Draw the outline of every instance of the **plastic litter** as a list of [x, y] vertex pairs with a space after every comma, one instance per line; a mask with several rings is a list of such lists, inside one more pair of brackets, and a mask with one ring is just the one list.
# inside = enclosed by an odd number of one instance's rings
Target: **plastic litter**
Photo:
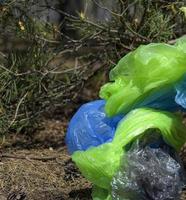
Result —
[[107, 117], [104, 111], [105, 101], [103, 100], [98, 100], [83, 105], [80, 107], [71, 120], [69, 124], [66, 137], [66, 142], [68, 149], [71, 154], [75, 151], [80, 150], [86, 150], [91, 147], [97, 146], [106, 142], [111, 142], [114, 136], [116, 128], [118, 123], [123, 117], [124, 116], [116, 116], [111, 118]]
[[73, 153], [72, 158], [84, 176], [90, 181], [97, 186], [105, 189], [109, 190], [111, 181], [114, 175], [118, 171], [120, 164], [121, 158], [125, 152], [124, 149], [127, 150], [130, 143], [143, 135], [150, 130], [153, 129], [159, 130], [160, 134], [161, 134], [164, 141], [176, 150], [179, 150], [183, 145], [186, 140], [186, 136], [185, 132], [186, 128], [182, 123], [180, 118], [170, 113], [146, 108], [140, 108], [132, 111], [126, 115], [124, 119], [120, 121], [116, 130], [115, 135], [112, 142], [102, 144], [96, 147], [91, 148], [85, 151], [77, 151]]
[[166, 145], [162, 145], [162, 147], [154, 148], [148, 146], [140, 145], [137, 140], [132, 146], [132, 148], [126, 153], [122, 159], [122, 164], [120, 169], [114, 177], [112, 181], [112, 200], [125, 200], [123, 199], [132, 200], [170, 200], [179, 199], [181, 192], [185, 182], [185, 178], [184, 170], [178, 156], [173, 149]]
[[104, 99], [88, 103], [82, 106], [76, 113], [70, 122], [66, 138], [66, 143], [74, 161], [84, 176], [94, 184], [92, 196], [94, 200], [172, 200], [177, 198], [185, 181], [182, 166], [176, 154], [186, 141], [186, 128], [183, 124], [181, 118], [167, 111], [176, 111], [186, 109], [186, 36], [177, 41], [176, 45], [170, 45], [161, 43], [157, 44], [142, 45], [134, 51], [128, 54], [120, 60], [116, 67], [110, 73], [110, 82], [103, 86], [100, 91], [100, 97]]
[[[108, 83], [101, 88], [100, 93], [100, 97], [106, 100], [106, 104], [105, 109], [108, 116], [112, 116], [121, 113], [125, 114], [132, 109], [137, 108], [143, 106], [147, 106], [153, 108], [157, 108], [170, 111], [178, 109], [182, 105], [185, 109], [185, 104], [186, 103], [182, 104], [182, 100], [176, 101], [174, 100], [176, 95], [180, 97], [179, 93], [184, 93], [183, 97], [186, 97], [185, 90], [182, 90], [183, 87], [176, 87], [177, 82], [182, 85], [182, 82], [185, 82], [184, 76], [186, 72], [186, 50], [184, 49], [186, 45], [186, 39], [184, 38], [178, 40], [177, 45], [169, 45], [161, 43], [157, 44], [142, 45], [132, 52], [123, 57], [116, 66], [110, 73], [110, 79], [111, 83]], [[151, 99], [152, 101], [156, 100], [155, 106], [152, 104], [151, 106]], [[168, 95], [169, 98], [163, 98]], [[145, 101], [149, 102], [148, 104], [143, 102]], [[176, 105], [177, 102], [180, 105]]]
[[102, 188], [95, 186], [93, 186], [92, 192], [92, 196], [93, 200], [112, 200], [111, 194], [108, 193], [108, 190], [106, 190]]

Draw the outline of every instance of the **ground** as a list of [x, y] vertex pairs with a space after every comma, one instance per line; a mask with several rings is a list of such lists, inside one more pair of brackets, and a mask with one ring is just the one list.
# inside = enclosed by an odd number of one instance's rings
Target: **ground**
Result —
[[2, 143], [0, 169], [0, 200], [6, 200], [4, 199], [13, 200], [57, 200], [76, 199], [87, 200], [91, 199], [91, 184], [84, 178], [83, 178], [78, 170], [75, 166], [70, 157], [65, 146], [64, 139], [66, 129], [67, 121], [65, 118], [61, 120], [54, 120], [48, 119], [43, 122], [40, 129], [37, 133], [30, 137], [22, 135], [9, 135]]

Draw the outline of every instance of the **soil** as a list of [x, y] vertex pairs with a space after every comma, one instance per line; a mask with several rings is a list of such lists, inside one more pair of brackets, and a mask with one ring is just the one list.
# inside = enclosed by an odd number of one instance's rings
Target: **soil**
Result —
[[65, 146], [64, 138], [68, 119], [67, 121], [65, 118], [61, 120], [45, 120], [42, 124], [38, 132], [32, 136], [18, 135], [10, 135], [1, 143], [0, 178], [0, 200], [67, 200], [76, 199], [87, 200], [91, 199], [91, 184], [84, 178], [83, 178], [78, 170], [75, 166], [70, 157]]

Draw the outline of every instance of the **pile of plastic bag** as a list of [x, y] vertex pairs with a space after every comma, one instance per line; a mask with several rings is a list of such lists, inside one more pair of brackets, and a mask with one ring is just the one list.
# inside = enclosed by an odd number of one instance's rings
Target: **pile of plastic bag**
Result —
[[122, 58], [116, 66], [110, 73], [110, 82], [101, 87], [100, 94], [101, 99], [82, 105], [70, 121], [66, 138], [66, 143], [73, 160], [86, 178], [94, 184], [92, 196], [94, 200], [165, 200], [178, 199], [185, 181], [185, 176], [182, 164], [178, 157], [177, 153], [186, 141], [186, 128], [177, 112], [182, 111], [186, 108], [186, 36], [176, 41], [176, 45], [170, 45], [161, 43], [155, 44], [142, 45]]

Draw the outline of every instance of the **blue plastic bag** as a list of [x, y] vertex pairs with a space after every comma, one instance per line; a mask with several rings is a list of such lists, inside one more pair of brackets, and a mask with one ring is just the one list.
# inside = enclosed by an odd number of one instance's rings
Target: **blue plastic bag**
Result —
[[68, 128], [66, 138], [66, 142], [68, 149], [71, 154], [75, 151], [80, 150], [86, 150], [91, 147], [96, 146], [97, 146], [106, 142], [111, 142], [114, 136], [115, 131], [118, 123], [123, 117], [124, 116], [116, 116], [111, 118], [107, 117], [104, 111], [105, 101], [103, 100], [97, 100], [92, 102], [88, 103], [85, 104], [80, 107], [71, 120]]
[[152, 94], [151, 96], [147, 97], [144, 101], [139, 104], [135, 106], [135, 108], [144, 107], [146, 107], [158, 109], [169, 111], [173, 111], [184, 110], [186, 107], [186, 75], [185, 75], [182, 80], [177, 83], [171, 87], [167, 88]]
[[185, 75], [183, 80], [181, 81], [179, 82], [181, 83], [176, 84], [175, 89], [176, 91], [175, 102], [183, 108], [186, 109], [186, 75]]
[[[82, 105], [78, 110], [70, 121], [68, 129], [66, 138], [66, 142], [68, 149], [71, 154], [75, 151], [80, 150], [86, 150], [91, 147], [100, 145], [106, 142], [111, 142], [114, 136], [115, 131], [118, 123], [123, 117], [122, 115], [118, 115], [113, 117], [107, 117], [104, 108], [105, 104], [105, 100], [97, 100], [92, 102]], [[173, 86], [169, 88], [165, 88], [164, 90], [157, 92], [147, 98], [142, 102], [138, 104], [134, 105], [133, 109], [142, 107], [146, 107], [164, 110], [169, 111], [173, 111], [184, 110], [186, 107], [186, 75], [183, 79]]]
[[[118, 115], [113, 117], [107, 117], [104, 110], [105, 100], [97, 100], [92, 102], [82, 105], [70, 121], [68, 129], [66, 138], [66, 142], [68, 149], [71, 154], [75, 151], [80, 150], [86, 150], [91, 147], [100, 145], [106, 142], [111, 142], [114, 136], [116, 128], [118, 123], [123, 117], [122, 115]], [[142, 102], [134, 106], [134, 109], [141, 107], [146, 107], [164, 110], [169, 111], [175, 111], [182, 110], [186, 108], [186, 75], [183, 80], [182, 80], [172, 87], [164, 89], [160, 92], [155, 93], [147, 98]]]

